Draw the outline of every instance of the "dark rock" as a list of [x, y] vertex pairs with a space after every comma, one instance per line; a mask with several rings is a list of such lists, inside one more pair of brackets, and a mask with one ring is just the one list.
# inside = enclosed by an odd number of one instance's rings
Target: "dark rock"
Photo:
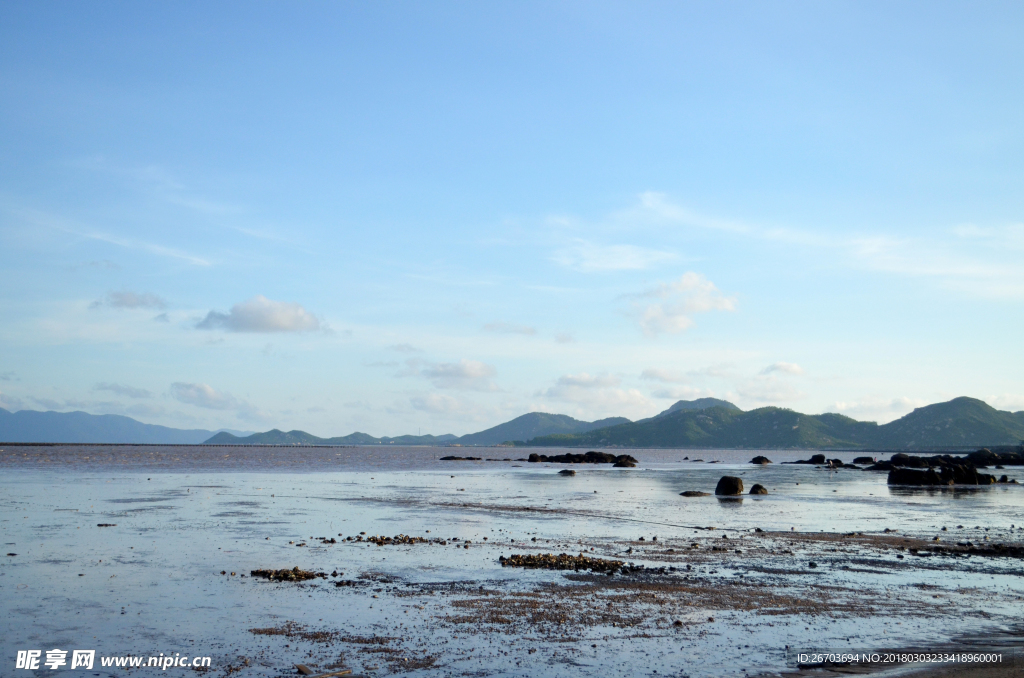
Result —
[[750, 462], [752, 464], [764, 465], [772, 463], [771, 460], [764, 456], [759, 455], [754, 457]]
[[723, 476], [719, 481], [715, 490], [715, 495], [733, 496], [742, 494], [744, 489], [742, 479], [732, 476]]
[[611, 464], [626, 463], [636, 464], [638, 460], [629, 455], [615, 455], [594, 451], [589, 451], [584, 454], [576, 454], [570, 453], [559, 455], [545, 455], [533, 453], [529, 455], [528, 462], [539, 463], [607, 463]]
[[1008, 483], [1009, 481], [1008, 476], [1006, 475], [1001, 475], [997, 482], [1000, 483]]
[[759, 484], [754, 484], [751, 488], [749, 494], [754, 495], [767, 495], [768, 491], [763, 485]]
[[864, 465], [870, 465], [875, 463], [875, 459], [871, 457], [861, 456], [862, 457], [857, 457], [853, 460], [853, 464]]
[[477, 461], [482, 460], [482, 458], [476, 457], [445, 456], [440, 458], [440, 460], [445, 461]]
[[808, 460], [800, 460], [793, 462], [782, 462], [785, 464], [798, 464], [819, 465], [823, 465], [827, 463], [826, 458], [824, 454], [815, 454]]
[[595, 558], [582, 555], [572, 556], [564, 553], [557, 555], [549, 554], [514, 554], [509, 557], [499, 556], [499, 562], [504, 567], [520, 567], [534, 569], [565, 570], [589, 570], [594, 572], [612, 574], [623, 569], [625, 565], [624, 561]]
[[559, 471], [559, 475], [566, 476], [573, 476], [577, 475], [575, 470], [568, 469], [564, 469]]
[[710, 494], [706, 492], [696, 491], [685, 491], [680, 493], [680, 496], [689, 497], [699, 497], [710, 496]]
[[923, 471], [914, 470], [903, 468], [893, 468], [888, 474], [887, 484], [892, 485], [929, 486], [933, 486], [950, 485], [954, 484], [952, 479], [944, 480], [941, 475], [930, 469]]
[[634, 462], [626, 460], [616, 461], [613, 465], [614, 468], [634, 468], [638, 465]]

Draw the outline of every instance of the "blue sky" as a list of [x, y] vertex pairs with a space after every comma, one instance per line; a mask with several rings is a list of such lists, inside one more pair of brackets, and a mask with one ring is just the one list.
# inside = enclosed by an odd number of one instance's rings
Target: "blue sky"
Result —
[[679, 399], [715, 395], [747, 408], [773, 405], [887, 421], [923, 404], [969, 394], [1002, 409], [1024, 410], [1024, 125], [1024, 7], [1019, 3], [196, 3], [7, 3], [0, 12], [0, 407], [117, 413], [176, 427], [299, 428], [321, 435], [472, 432], [536, 409], [584, 418], [650, 416]]

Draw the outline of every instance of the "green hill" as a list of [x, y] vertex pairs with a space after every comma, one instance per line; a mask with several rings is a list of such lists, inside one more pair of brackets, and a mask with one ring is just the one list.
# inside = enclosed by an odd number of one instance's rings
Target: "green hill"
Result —
[[916, 409], [912, 413], [879, 428], [883, 434], [878, 443], [892, 449], [914, 449], [949, 446], [970, 446], [974, 447], [1019, 443], [1024, 437], [1024, 412], [1013, 413], [997, 410], [982, 401], [966, 397], [959, 397], [947, 402], [934, 404]]
[[602, 446], [638, 447], [789, 448], [813, 449], [819, 448], [926, 449], [1016, 444], [1024, 438], [1024, 412], [1013, 413], [996, 410], [982, 401], [969, 398], [958, 398], [951, 401], [920, 408], [897, 420], [881, 426], [871, 422], [860, 422], [840, 414], [807, 415], [783, 408], [767, 407], [746, 412], [721, 406], [698, 410], [677, 409], [650, 419], [581, 433], [541, 436], [519, 444], [529, 446], [597, 447]]
[[456, 441], [462, 445], [493, 445], [515, 440], [527, 440], [535, 437], [558, 433], [578, 433], [628, 423], [628, 419], [617, 417], [590, 422], [580, 421], [566, 415], [532, 412], [516, 418], [510, 421], [480, 432], [463, 436]]

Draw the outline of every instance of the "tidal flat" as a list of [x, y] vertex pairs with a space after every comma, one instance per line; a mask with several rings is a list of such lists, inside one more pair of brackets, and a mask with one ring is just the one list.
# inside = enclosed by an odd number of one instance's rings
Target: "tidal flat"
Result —
[[[1006, 666], [1024, 671], [1024, 656], [1016, 653], [1024, 604], [1024, 485], [907, 489], [886, 486], [886, 473], [780, 464], [809, 457], [810, 451], [626, 450], [640, 461], [636, 468], [518, 462], [525, 452], [507, 448], [463, 448], [481, 461], [440, 461], [451, 449], [422, 447], [306, 448], [15, 446], [0, 450], [3, 556], [0, 572], [0, 625], [7, 676], [19, 649], [95, 649], [98, 656], [189, 654], [213, 657], [208, 676], [293, 676], [299, 663], [319, 673], [350, 669], [354, 675], [493, 676], [760, 676], [824, 670], [800, 668], [800, 654], [998, 649]], [[682, 491], [712, 492], [723, 474], [763, 485], [769, 494], [731, 499], [679, 496]], [[620, 562], [615, 571], [514, 566], [545, 554], [573, 556], [561, 562]], [[253, 571], [297, 569], [318, 575], [296, 581], [252, 576]], [[900, 673], [922, 665], [874, 664], [855, 669]], [[140, 669], [132, 675], [193, 674], [193, 669]], [[97, 667], [80, 675], [125, 676], [124, 669]], [[746, 463], [760, 453], [776, 462], [764, 466]], [[1021, 466], [1004, 471], [1024, 483]], [[858, 454], [828, 454], [848, 462]]]

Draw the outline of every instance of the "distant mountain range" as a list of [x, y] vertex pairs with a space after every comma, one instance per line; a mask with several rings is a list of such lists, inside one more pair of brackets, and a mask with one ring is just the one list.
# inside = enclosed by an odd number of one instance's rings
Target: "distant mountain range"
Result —
[[[200, 429], [186, 430], [141, 423], [129, 417], [117, 415], [94, 415], [83, 412], [64, 413], [49, 411], [22, 410], [14, 413], [0, 407], [0, 442], [101, 443], [114, 444], [123, 443], [146, 444], [200, 444], [216, 432]], [[247, 435], [251, 432], [231, 431], [241, 435]]]
[[242, 438], [221, 432], [208, 440], [206, 444], [287, 444], [348, 445], [383, 444], [416, 445], [448, 445], [481, 446], [494, 445], [516, 440], [527, 440], [541, 436], [560, 433], [565, 434], [579, 433], [630, 422], [627, 418], [617, 417], [591, 422], [580, 421], [566, 415], [533, 412], [489, 429], [460, 437], [451, 434], [418, 436], [406, 435], [393, 438], [389, 437], [375, 438], [367, 434], [357, 432], [347, 436], [325, 439], [300, 431], [283, 432], [276, 429]]
[[730, 403], [697, 409], [686, 406], [676, 406], [650, 419], [582, 433], [547, 435], [516, 443], [523, 446], [719, 448], [788, 448], [809, 449], [824, 448], [899, 449], [903, 450], [1012, 445], [1024, 440], [1024, 412], [1013, 413], [997, 410], [977, 399], [963, 397], [920, 408], [886, 425], [858, 421], [840, 414], [808, 415], [782, 408], [766, 407], [744, 412]]
[[910, 450], [1015, 445], [1024, 439], [1024, 412], [999, 411], [979, 400], [964, 397], [919, 408], [901, 418], [884, 425], [858, 421], [840, 414], [809, 415], [772, 406], [744, 412], [728, 401], [710, 398], [678, 402], [654, 417], [633, 422], [620, 416], [587, 423], [565, 415], [533, 412], [486, 430], [458, 437], [454, 435], [410, 435], [378, 438], [359, 431], [343, 437], [321, 438], [299, 430], [284, 432], [276, 429], [266, 432], [184, 430], [145, 424], [125, 416], [29, 411], [10, 412], [0, 408], [0, 442], [120, 443], [163, 444], [370, 445], [374, 444], [483, 446], [508, 443], [522, 446], [722, 448], [761, 448]]

